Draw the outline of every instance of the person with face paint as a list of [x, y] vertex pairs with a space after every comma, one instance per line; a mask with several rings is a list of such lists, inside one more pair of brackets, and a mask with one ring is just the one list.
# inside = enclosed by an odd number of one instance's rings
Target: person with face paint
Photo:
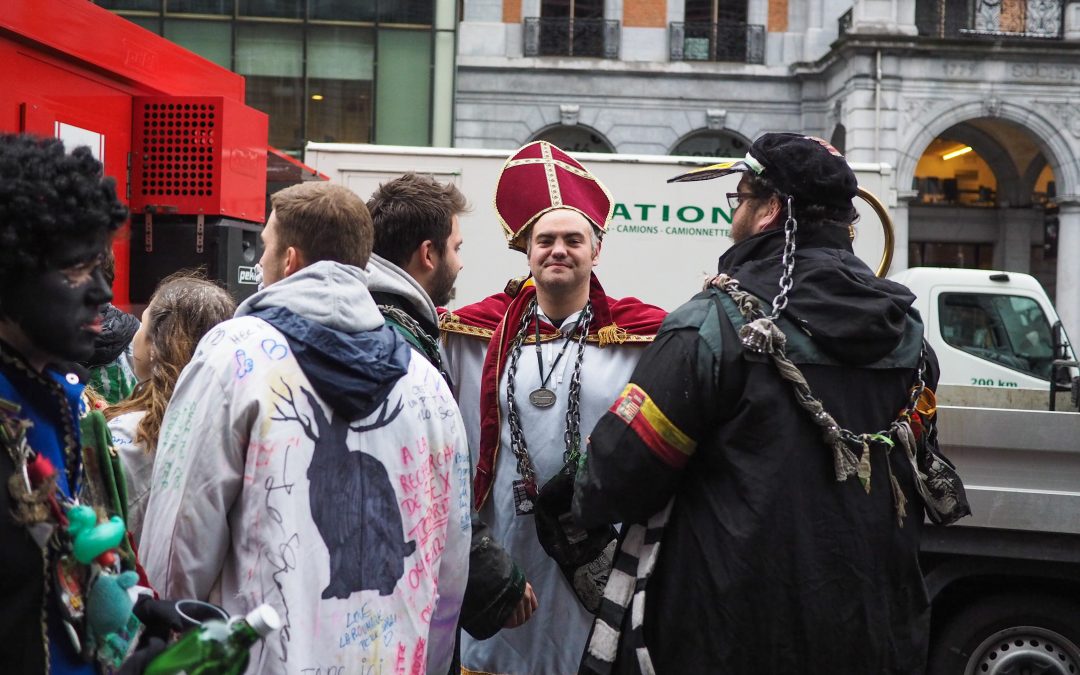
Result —
[[141, 324], [133, 339], [133, 355], [134, 371], [140, 381], [131, 398], [107, 409], [105, 413], [114, 444], [123, 464], [128, 494], [128, 525], [134, 544], [138, 545], [146, 503], [149, 497], [155, 453], [164, 413], [181, 372], [190, 360], [200, 339], [218, 324], [229, 319], [236, 308], [236, 303], [226, 290], [198, 274], [182, 271], [161, 280], [143, 313]]
[[767, 133], [753, 143], [744, 159], [695, 170], [672, 180], [701, 180], [740, 173], [738, 191], [730, 194], [734, 245], [719, 258], [717, 275], [702, 291], [670, 315], [625, 388], [593, 430], [575, 488], [574, 513], [584, 526], [624, 522], [620, 552], [579, 671], [587, 675], [655, 673], [924, 673], [931, 611], [918, 557], [924, 513], [944, 524], [969, 513], [959, 482], [933, 456], [938, 454], [934, 394], [939, 369], [908, 288], [875, 275], [852, 251], [850, 229], [856, 218], [857, 179], [843, 155], [824, 140], [793, 133]]
[[[96, 561], [87, 565], [72, 558], [73, 541], [65, 526], [75, 505], [108, 506], [98, 500], [101, 475], [84, 462], [83, 447], [90, 439], [80, 438], [80, 414], [85, 412], [84, 385], [77, 362], [89, 359], [102, 328], [101, 308], [113, 298], [101, 268], [112, 235], [128, 214], [117, 198], [113, 179], [101, 177], [101, 166], [84, 147], [66, 155], [61, 141], [7, 134], [0, 137], [0, 549], [0, 663], [6, 673], [94, 673], [94, 652], [80, 615], [86, 598], [79, 596], [79, 584], [104, 567]], [[56, 582], [60, 579], [76, 580], [76, 590], [60, 593]]]
[[523, 675], [534, 673], [570, 673], [576, 670], [614, 546], [610, 527], [589, 534], [574, 526], [569, 515], [572, 474], [589, 431], [628, 378], [666, 313], [634, 298], [615, 299], [607, 295], [593, 271], [614, 205], [610, 194], [594, 174], [557, 147], [540, 140], [524, 146], [507, 159], [495, 189], [495, 205], [510, 247], [526, 255], [530, 278], [511, 282], [505, 292], [443, 315], [441, 323], [449, 371], [464, 413], [476, 470], [473, 500], [482, 520], [490, 524], [493, 536], [521, 566], [536, 592], [538, 606], [528, 624], [481, 641], [462, 635], [462, 672]]

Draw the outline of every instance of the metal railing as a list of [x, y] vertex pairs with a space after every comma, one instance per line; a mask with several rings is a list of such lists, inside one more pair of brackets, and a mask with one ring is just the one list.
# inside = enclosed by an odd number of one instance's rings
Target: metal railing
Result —
[[524, 19], [524, 56], [578, 56], [597, 57], [613, 59], [619, 55], [620, 22], [616, 20], [574, 18], [570, 17], [532, 17]]
[[853, 23], [853, 9], [849, 9], [838, 18], [838, 36], [843, 36], [847, 34], [851, 28]]
[[764, 64], [765, 26], [742, 23], [694, 23], [672, 22], [669, 27], [670, 60], [675, 61], [724, 61], [757, 64]]
[[916, 24], [919, 35], [936, 37], [1061, 39], [1063, 35], [1063, 10], [1064, 0], [1024, 0], [1008, 2], [996, 0], [916, 0]]

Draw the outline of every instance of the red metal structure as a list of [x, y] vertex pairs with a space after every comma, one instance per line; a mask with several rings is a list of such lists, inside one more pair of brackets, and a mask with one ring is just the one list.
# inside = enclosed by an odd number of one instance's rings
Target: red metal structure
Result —
[[[3, 0], [0, 4], [0, 131], [33, 133], [63, 138], [68, 146], [89, 144], [103, 162], [106, 174], [116, 178], [120, 195], [126, 197], [142, 235], [136, 244], [150, 253], [154, 234], [151, 218], [166, 213], [174, 227], [198, 229], [198, 253], [202, 255], [203, 227], [263, 223], [267, 172], [267, 116], [244, 104], [244, 79], [86, 0]], [[126, 231], [115, 242], [116, 265], [115, 302], [122, 307], [130, 302], [131, 241]]]

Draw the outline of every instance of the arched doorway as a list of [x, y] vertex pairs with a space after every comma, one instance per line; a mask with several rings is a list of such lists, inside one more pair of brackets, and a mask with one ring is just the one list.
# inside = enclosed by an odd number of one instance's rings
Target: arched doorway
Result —
[[672, 148], [669, 154], [674, 155], [711, 157], [744, 157], [751, 142], [741, 136], [730, 131], [702, 129], [691, 132], [680, 139]]
[[559, 124], [543, 129], [532, 137], [529, 141], [545, 140], [567, 152], [582, 152], [615, 153], [614, 146], [598, 131], [582, 124], [568, 125]]
[[1054, 298], [1057, 280], [1056, 241], [1057, 225], [1056, 182], [1050, 159], [1038, 138], [1023, 126], [1001, 118], [980, 117], [960, 122], [940, 132], [918, 157], [910, 187], [915, 196], [908, 204], [908, 266], [935, 266], [998, 269], [1033, 274]]

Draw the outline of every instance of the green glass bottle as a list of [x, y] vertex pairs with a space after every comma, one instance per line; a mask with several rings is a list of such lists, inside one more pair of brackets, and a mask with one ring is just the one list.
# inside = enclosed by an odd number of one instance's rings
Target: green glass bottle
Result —
[[281, 621], [275, 610], [268, 603], [257, 607], [242, 618], [233, 618], [228, 623], [221, 621], [207, 621], [198, 628], [190, 631], [174, 644], [154, 658], [145, 671], [145, 675], [170, 675], [182, 673], [189, 675], [238, 675], [246, 670], [250, 648], [259, 640], [281, 627]]

